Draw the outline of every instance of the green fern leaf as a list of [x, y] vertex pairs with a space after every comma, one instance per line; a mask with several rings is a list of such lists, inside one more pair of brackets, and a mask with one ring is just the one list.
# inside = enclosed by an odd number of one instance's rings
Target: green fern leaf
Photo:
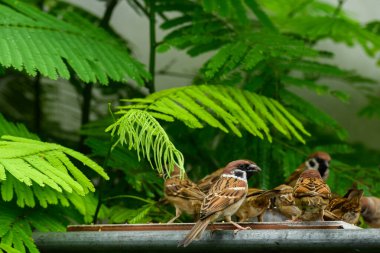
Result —
[[[205, 124], [222, 129], [221, 124], [225, 122], [224, 131], [229, 127], [236, 135], [241, 136], [240, 128], [244, 129], [253, 135], [264, 139], [264, 134], [271, 142], [270, 124], [290, 139], [293, 136], [304, 143], [303, 135], [309, 135], [300, 122], [279, 103], [275, 100], [258, 95], [252, 92], [232, 87], [205, 85], [167, 89], [148, 96], [144, 102], [140, 98], [137, 102], [145, 111], [134, 109], [127, 110], [127, 106], [121, 106], [119, 113], [123, 115], [117, 122], [108, 127], [105, 131], [111, 131], [112, 136], [117, 135], [118, 139], [117, 143], [129, 144], [128, 148], [136, 150], [138, 155], [142, 154], [152, 164], [150, 160], [152, 155], [157, 170], [162, 173], [162, 166], [182, 155], [172, 145], [162, 128], [154, 121], [150, 112], [165, 114], [172, 116], [186, 123], [195, 118], [199, 124], [191, 127], [200, 128]], [[177, 104], [169, 109], [162, 100]], [[186, 115], [178, 116], [176, 116], [186, 110]]]
[[44, 76], [54, 79], [60, 77], [68, 79], [70, 75], [64, 59], [84, 82], [100, 82], [107, 85], [109, 78], [118, 81], [124, 81], [127, 76], [142, 85], [149, 77], [148, 72], [144, 69], [143, 65], [135, 60], [128, 54], [128, 50], [117, 40], [99, 28], [84, 29], [49, 15], [27, 4], [10, 0], [2, 0], [0, 8], [3, 18], [0, 23], [0, 64], [6, 67], [13, 67], [19, 70], [25, 69], [28, 74], [34, 76], [37, 70]]
[[6, 120], [2, 114], [0, 112], [0, 136], [5, 135], [11, 135], [16, 136], [33, 139], [35, 140], [39, 140], [39, 137], [36, 135], [28, 131], [28, 129], [22, 124], [13, 123]]
[[[183, 171], [184, 160], [183, 156], [175, 147], [170, 140], [166, 133], [157, 121], [147, 112], [134, 109], [128, 111], [116, 122], [108, 127], [105, 131], [110, 131], [113, 136], [117, 133], [118, 139], [117, 143], [124, 144], [128, 144], [129, 149], [135, 149], [139, 155], [142, 154], [148, 160], [152, 167], [160, 173], [166, 171], [165, 175], [170, 175], [170, 173], [173, 169], [176, 163]], [[150, 154], [152, 150], [154, 153], [152, 159]]]
[[8, 253], [22, 253], [22, 252], [17, 250], [13, 248], [8, 245], [0, 243], [0, 248], [0, 252], [2, 252], [1, 250], [3, 250]]

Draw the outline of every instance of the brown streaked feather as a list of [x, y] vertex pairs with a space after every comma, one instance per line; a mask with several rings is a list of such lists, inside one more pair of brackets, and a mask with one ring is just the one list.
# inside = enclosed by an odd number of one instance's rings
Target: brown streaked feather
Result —
[[191, 200], [203, 200], [205, 194], [199, 189], [197, 185], [188, 179], [181, 179], [177, 177], [173, 177], [165, 181], [165, 194], [168, 196], [178, 197]]
[[[350, 189], [344, 197], [332, 199], [326, 209], [335, 215], [335, 220], [342, 220], [348, 223], [355, 224], [359, 221], [360, 214], [361, 208], [361, 199], [363, 195], [363, 190], [354, 189]], [[327, 216], [328, 220], [331, 217]]]
[[198, 182], [198, 186], [201, 190], [203, 192], [207, 193], [210, 189], [213, 184], [218, 180], [223, 172], [224, 168], [221, 168], [217, 170], [213, 172], [213, 173], [206, 176], [199, 181]]
[[[293, 187], [295, 186], [295, 184], [302, 173], [303, 172], [308, 169], [308, 168], [305, 161], [286, 179], [285, 180], [285, 184], [289, 185]], [[316, 151], [318, 152], [313, 153], [307, 157], [307, 160], [314, 158], [320, 158], [326, 161], [330, 161], [331, 159], [330, 155], [325, 152], [320, 151]], [[324, 180], [327, 180], [328, 172], [327, 172], [325, 176]]]
[[[247, 193], [247, 184], [245, 180], [238, 179], [231, 177], [221, 177], [212, 187], [209, 192], [206, 196], [203, 201], [202, 206], [200, 213], [200, 218], [204, 219], [213, 214], [217, 212], [221, 211], [243, 199], [244, 199]], [[243, 189], [237, 189], [241, 187]]]
[[269, 207], [271, 198], [275, 196], [276, 191], [272, 190], [265, 190], [253, 188], [249, 188], [246, 199], [235, 214], [239, 219], [240, 222], [246, 221], [251, 218], [258, 217], [258, 221], [261, 222], [263, 221], [263, 216], [265, 212]]
[[324, 210], [328, 205], [331, 194], [330, 190], [328, 186], [323, 180], [320, 175], [318, 171], [314, 170], [307, 170], [302, 173], [295, 186], [293, 192], [295, 198], [295, 202], [297, 206], [301, 211], [301, 215], [298, 217], [302, 220], [307, 221], [323, 220], [323, 216]]
[[277, 193], [275, 199], [275, 206], [279, 211], [281, 213], [291, 220], [295, 220], [301, 214], [301, 210], [295, 205], [295, 199], [293, 195], [293, 187], [283, 184], [282, 184], [273, 189], [277, 191]]

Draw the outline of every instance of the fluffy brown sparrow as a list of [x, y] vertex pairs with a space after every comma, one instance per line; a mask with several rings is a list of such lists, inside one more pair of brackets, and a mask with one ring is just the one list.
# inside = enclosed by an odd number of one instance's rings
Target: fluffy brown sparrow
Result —
[[197, 220], [202, 202], [205, 196], [205, 194], [199, 189], [197, 185], [190, 180], [185, 176], [182, 180], [180, 177], [180, 172], [179, 167], [175, 166], [170, 178], [166, 179], [164, 185], [164, 190], [165, 198], [175, 207], [176, 211], [176, 216], [167, 223], [172, 223], [184, 212], [190, 215], [194, 215], [195, 220]]
[[283, 184], [273, 189], [275, 191], [277, 191], [274, 204], [278, 211], [289, 219], [294, 220], [296, 220], [301, 213], [301, 211], [295, 204], [295, 199], [293, 195], [293, 187]]
[[300, 165], [285, 181], [285, 184], [289, 185], [293, 187], [297, 181], [302, 172], [306, 170], [311, 169], [318, 170], [320, 174], [324, 181], [326, 181], [328, 177], [329, 173], [329, 163], [331, 159], [330, 155], [324, 152], [320, 151], [319, 151], [310, 155], [305, 162]]
[[367, 223], [369, 227], [376, 228], [380, 228], [380, 199], [376, 197], [362, 197], [361, 200], [361, 214], [365, 222]]
[[262, 222], [265, 211], [269, 208], [271, 202], [271, 198], [275, 196], [276, 193], [274, 191], [257, 189], [255, 188], [248, 189], [248, 193], [244, 202], [235, 214], [238, 218], [240, 223], [241, 222], [247, 221], [251, 218], [257, 217], [258, 221]]
[[360, 202], [363, 195], [363, 190], [354, 189], [350, 189], [343, 197], [340, 197], [331, 199], [329, 204], [326, 209], [325, 220], [341, 220], [353, 224], [357, 224], [359, 220], [361, 210], [361, 206]]
[[201, 190], [203, 192], [207, 194], [213, 184], [217, 181], [223, 172], [225, 168], [221, 168], [206, 176], [199, 181], [198, 182], [198, 186]]
[[248, 186], [247, 179], [251, 177], [253, 173], [261, 170], [255, 163], [247, 160], [237, 160], [226, 165], [221, 176], [212, 186], [202, 203], [200, 214], [200, 218], [187, 235], [178, 245], [178, 247], [182, 246], [185, 247], [189, 245], [193, 240], [201, 236], [201, 235], [209, 223], [215, 221], [219, 218], [224, 217], [227, 222], [230, 222], [239, 229], [246, 229], [231, 220], [231, 216], [236, 212], [244, 201], [248, 191]]
[[329, 186], [322, 180], [320, 173], [316, 170], [310, 169], [303, 172], [302, 173], [297, 181], [293, 191], [296, 206], [301, 210], [301, 215], [297, 218], [304, 221], [315, 221], [319, 220], [323, 221], [324, 210], [327, 206], [329, 204], [329, 200], [331, 196], [331, 192]]

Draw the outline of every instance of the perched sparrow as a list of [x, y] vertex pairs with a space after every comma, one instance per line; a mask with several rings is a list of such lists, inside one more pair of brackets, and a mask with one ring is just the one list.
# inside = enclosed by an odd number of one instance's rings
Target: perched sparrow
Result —
[[361, 200], [361, 214], [364, 220], [368, 225], [369, 226], [373, 228], [380, 228], [380, 199], [376, 197], [362, 197]]
[[318, 170], [320, 174], [324, 181], [326, 181], [328, 177], [329, 173], [329, 163], [331, 159], [330, 155], [324, 152], [319, 151], [310, 155], [305, 162], [300, 165], [285, 181], [285, 184], [289, 185], [293, 187], [297, 181], [302, 172], [306, 170], [311, 169]]
[[209, 223], [215, 221], [219, 218], [225, 217], [226, 221], [231, 223], [239, 229], [246, 229], [231, 220], [231, 216], [236, 212], [244, 201], [248, 191], [248, 185], [247, 180], [253, 173], [262, 170], [254, 163], [247, 160], [237, 160], [226, 165], [221, 176], [220, 177], [211, 188], [204, 199], [201, 207], [200, 218], [189, 233], [178, 245], [179, 246], [187, 247], [193, 240], [201, 236], [201, 235]]
[[356, 224], [359, 220], [361, 210], [361, 206], [360, 202], [363, 195], [363, 190], [354, 189], [350, 189], [345, 196], [332, 199], [327, 207], [325, 216], [326, 220], [341, 220], [352, 224]]
[[224, 170], [224, 168], [221, 168], [217, 170], [201, 179], [198, 183], [198, 187], [200, 188], [202, 192], [207, 193], [209, 193], [208, 192], [213, 184], [217, 181], [223, 172]]
[[312, 221], [323, 220], [324, 210], [327, 206], [331, 197], [331, 193], [330, 189], [326, 183], [322, 180], [321, 176], [317, 170], [307, 170], [302, 173], [297, 181], [293, 191], [296, 206], [301, 210], [301, 215], [297, 218], [304, 221]]
[[295, 205], [295, 199], [293, 195], [293, 187], [283, 184], [273, 189], [275, 191], [277, 191], [275, 198], [275, 206], [278, 210], [278, 211], [289, 219], [294, 220], [296, 220], [299, 215], [301, 214], [301, 210]]
[[165, 198], [172, 204], [173, 204], [176, 210], [176, 216], [167, 223], [172, 223], [184, 212], [191, 215], [195, 215], [195, 220], [199, 218], [198, 216], [202, 202], [205, 196], [205, 194], [199, 189], [195, 183], [188, 179], [186, 175], [184, 179], [180, 179], [180, 173], [179, 169], [176, 165], [170, 177], [164, 182], [164, 188]]
[[238, 218], [240, 223], [241, 222], [247, 221], [251, 218], [257, 217], [258, 221], [262, 222], [265, 211], [269, 208], [270, 204], [271, 198], [275, 196], [276, 193], [274, 191], [257, 189], [253, 188], [250, 188], [244, 202], [235, 214]]

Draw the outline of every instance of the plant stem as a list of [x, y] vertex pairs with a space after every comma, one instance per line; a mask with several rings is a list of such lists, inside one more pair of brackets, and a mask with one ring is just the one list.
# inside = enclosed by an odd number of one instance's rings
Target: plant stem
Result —
[[335, 10], [334, 9], [333, 17], [336, 17], [338, 15], [342, 8], [345, 1], [346, 0], [338, 0], [338, 4]]
[[108, 2], [107, 1], [107, 6], [104, 14], [99, 26], [105, 29], [109, 29], [109, 22], [111, 18], [113, 11], [116, 6], [118, 2], [118, 0], [112, 0]]
[[[102, 178], [100, 178], [100, 180], [98, 190], [98, 202], [95, 211], [92, 224], [96, 224], [97, 222], [99, 213], [103, 200], [103, 193], [105, 184], [105, 180]], [[102, 166], [104, 169], [108, 166], [108, 162], [110, 157], [113, 144], [113, 138], [111, 138], [108, 150]]]
[[[81, 127], [82, 126], [90, 122], [91, 103], [92, 97], [93, 84], [85, 84], [82, 94], [83, 103], [82, 105]], [[111, 18], [113, 11], [116, 6], [118, 2], [118, 0], [112, 0], [107, 3], [107, 5], [103, 17], [100, 22], [99, 26], [105, 29], [109, 29], [109, 22]], [[81, 135], [80, 137], [79, 146], [79, 150], [82, 152], [86, 152], [84, 144], [85, 136]]]
[[149, 25], [150, 45], [149, 68], [149, 71], [151, 75], [151, 79], [148, 81], [146, 85], [150, 93], [156, 92], [155, 91], [155, 68], [156, 48], [156, 29], [155, 24], [156, 26], [155, 13], [155, 0], [150, 0], [149, 3]]
[[35, 131], [39, 136], [41, 132], [41, 122], [42, 118], [41, 103], [41, 76], [38, 72], [34, 80], [34, 127]]

